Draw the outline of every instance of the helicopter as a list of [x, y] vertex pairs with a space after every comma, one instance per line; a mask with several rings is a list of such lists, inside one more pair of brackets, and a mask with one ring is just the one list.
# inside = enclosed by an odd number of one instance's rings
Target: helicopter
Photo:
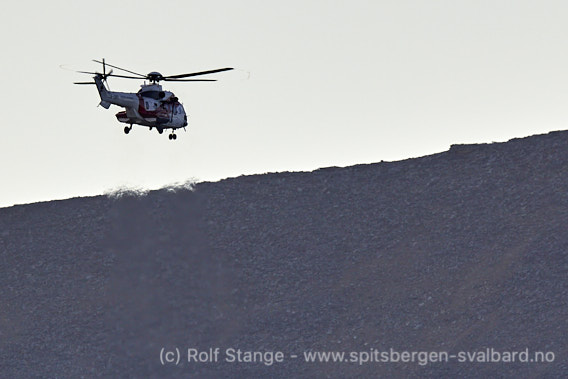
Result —
[[[224, 68], [191, 73], [165, 76], [155, 71], [145, 75], [106, 63], [104, 57], [102, 61], [94, 60], [94, 62], [102, 64], [102, 73], [96, 72], [76, 71], [80, 73], [94, 75], [92, 82], [74, 82], [74, 84], [85, 85], [96, 85], [101, 100], [99, 105], [107, 109], [113, 104], [125, 109], [115, 114], [119, 122], [129, 124], [123, 128], [126, 135], [131, 131], [134, 124], [156, 129], [160, 135], [167, 129], [171, 129], [169, 140], [177, 140], [175, 131], [188, 125], [186, 113], [183, 106], [172, 92], [163, 90], [160, 81], [183, 82], [202, 82], [217, 81], [213, 79], [186, 79], [186, 78], [222, 72], [234, 69], [232, 68]], [[108, 77], [144, 80], [139, 91], [135, 93], [114, 92], [107, 88], [106, 82]], [[121, 75], [113, 74], [113, 68], [132, 75]], [[107, 74], [107, 66], [111, 68]]]

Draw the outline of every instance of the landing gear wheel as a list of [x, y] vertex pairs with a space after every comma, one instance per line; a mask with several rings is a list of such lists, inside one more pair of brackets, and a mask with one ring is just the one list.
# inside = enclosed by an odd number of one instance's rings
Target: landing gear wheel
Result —
[[177, 135], [176, 134], [172, 134], [173, 141], [174, 140], [178, 139], [177, 138]]
[[173, 138], [171, 133], [170, 135], [168, 135], [169, 140], [172, 140]]
[[124, 127], [124, 133], [127, 134], [129, 133], [132, 127]]

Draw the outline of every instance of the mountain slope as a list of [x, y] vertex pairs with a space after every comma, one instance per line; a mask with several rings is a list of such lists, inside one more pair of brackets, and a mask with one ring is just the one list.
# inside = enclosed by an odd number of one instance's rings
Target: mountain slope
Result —
[[[196, 185], [193, 191], [155, 191], [143, 196], [81, 198], [0, 209], [1, 272], [0, 283], [0, 370], [6, 377], [37, 376], [246, 376], [427, 376], [505, 376], [526, 377], [559, 376], [568, 372], [567, 346], [568, 242], [568, 132], [555, 132], [497, 144], [455, 145], [447, 152], [405, 161], [322, 169], [309, 173], [283, 173], [249, 176]], [[542, 351], [555, 361], [542, 363], [459, 363], [457, 358], [435, 363], [306, 363], [304, 351], [372, 352], [394, 351], [479, 352], [489, 348], [499, 351]], [[261, 363], [202, 363], [181, 361], [179, 365], [160, 365], [160, 350], [209, 348], [285, 352], [284, 362], [268, 365]]]

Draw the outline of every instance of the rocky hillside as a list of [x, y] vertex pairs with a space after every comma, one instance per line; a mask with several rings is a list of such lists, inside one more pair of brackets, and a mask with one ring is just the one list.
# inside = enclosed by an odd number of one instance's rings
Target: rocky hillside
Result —
[[[0, 209], [0, 377], [429, 377], [564, 377], [568, 369], [568, 132], [555, 132], [502, 143], [452, 146], [448, 152], [404, 161], [322, 169], [309, 173], [284, 173], [248, 176], [196, 185], [193, 190], [156, 191], [140, 196], [79, 198]], [[305, 353], [344, 352], [344, 362], [306, 363]], [[219, 348], [218, 362], [188, 362], [188, 350], [203, 352], [198, 358], [215, 360], [209, 349]], [[226, 362], [237, 349], [242, 350], [241, 361], [252, 351], [257, 362]], [[406, 362], [360, 362], [366, 358], [393, 358], [406, 351]], [[507, 352], [518, 352], [514, 362], [477, 362], [484, 359], [507, 359]], [[282, 351], [283, 362], [270, 361], [269, 352]]]

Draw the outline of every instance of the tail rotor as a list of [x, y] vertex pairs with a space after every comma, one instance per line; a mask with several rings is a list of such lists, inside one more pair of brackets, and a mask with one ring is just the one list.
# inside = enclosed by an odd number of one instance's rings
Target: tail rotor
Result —
[[[102, 58], [102, 61], [94, 60], [93, 61], [97, 63], [101, 63], [103, 67], [103, 71], [102, 73], [98, 72], [94, 72], [78, 71], [76, 72], [95, 75], [100, 76], [101, 79], [104, 84], [107, 88], [109, 90], [111, 89], [110, 88], [108, 84], [107, 79], [109, 76], [115, 76], [113, 75], [113, 71], [112, 67], [108, 73], [106, 71], [106, 67], [107, 65], [104, 58]], [[74, 84], [96, 84], [94, 81], [92, 82], [74, 82]]]

